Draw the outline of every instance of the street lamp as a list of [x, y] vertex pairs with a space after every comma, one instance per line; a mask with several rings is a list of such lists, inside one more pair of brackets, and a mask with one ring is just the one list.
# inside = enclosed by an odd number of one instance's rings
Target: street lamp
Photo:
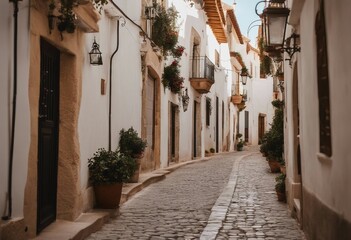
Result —
[[300, 51], [299, 42], [299, 35], [295, 33], [291, 33], [293, 34], [285, 40], [286, 27], [287, 23], [287, 19], [291, 11], [285, 6], [285, 0], [270, 0], [268, 6], [263, 10], [262, 14], [257, 14], [257, 8], [258, 4], [263, 2], [267, 3], [268, 1], [264, 0], [257, 3], [255, 11], [257, 15], [261, 17], [263, 24], [262, 28], [263, 30], [263, 36], [266, 48], [270, 52], [276, 57], [275, 62], [278, 62], [282, 60], [280, 54], [277, 54], [277, 52], [287, 52], [290, 58], [285, 60], [288, 60], [291, 67], [291, 63], [292, 57], [295, 53]]
[[101, 65], [103, 64], [102, 59], [102, 54], [99, 48], [99, 46], [96, 42], [94, 37], [94, 41], [92, 45], [92, 49], [89, 53], [90, 59], [90, 64], [95, 65]]
[[240, 75], [242, 80], [242, 84], [245, 85], [246, 85], [247, 81], [248, 73], [247, 72], [242, 70], [241, 74]]
[[289, 15], [290, 11], [289, 9], [285, 7], [285, 0], [271, 0], [268, 6], [264, 9], [262, 14], [264, 35], [265, 45], [268, 46], [275, 46], [279, 47], [284, 45], [285, 34], [286, 30], [287, 19]]
[[183, 111], [185, 112], [187, 111], [189, 103], [190, 97], [188, 95], [188, 90], [186, 87], [185, 91], [185, 95], [184, 93], [184, 91], [182, 95]]

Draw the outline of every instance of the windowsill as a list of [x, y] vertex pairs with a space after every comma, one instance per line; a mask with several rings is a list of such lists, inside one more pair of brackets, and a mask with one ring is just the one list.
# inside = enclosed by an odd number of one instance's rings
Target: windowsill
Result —
[[330, 166], [332, 165], [332, 161], [331, 157], [329, 157], [326, 155], [322, 153], [318, 152], [317, 154], [316, 152], [316, 155], [319, 161], [323, 164]]

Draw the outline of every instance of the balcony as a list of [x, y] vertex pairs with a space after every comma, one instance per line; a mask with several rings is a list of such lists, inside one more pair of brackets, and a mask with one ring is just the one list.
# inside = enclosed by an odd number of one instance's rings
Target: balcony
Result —
[[209, 92], [211, 87], [214, 83], [214, 73], [215, 65], [205, 56], [201, 57], [193, 57], [191, 60], [191, 70], [189, 79], [192, 87], [196, 90], [201, 94], [207, 93]]

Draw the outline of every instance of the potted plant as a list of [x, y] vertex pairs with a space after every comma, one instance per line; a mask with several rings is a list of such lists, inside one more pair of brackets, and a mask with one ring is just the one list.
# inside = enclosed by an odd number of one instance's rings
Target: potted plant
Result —
[[126, 131], [123, 127], [119, 133], [119, 149], [118, 149], [120, 153], [131, 157], [135, 160], [137, 166], [133, 176], [132, 177], [130, 181], [131, 182], [138, 182], [140, 169], [141, 161], [144, 155], [144, 151], [147, 145], [147, 142], [140, 137], [138, 135], [137, 131], [132, 127], [131, 127], [127, 130]]
[[285, 182], [286, 175], [283, 173], [280, 174], [280, 175], [276, 177], [276, 182], [275, 189], [277, 194], [278, 200], [279, 201], [286, 202], [286, 194], [285, 189], [286, 191]]
[[240, 139], [237, 144], [237, 149], [238, 151], [242, 151], [244, 146], [244, 141], [241, 139]]
[[280, 172], [280, 163], [282, 159], [284, 147], [284, 113], [283, 109], [284, 105], [284, 102], [280, 100], [276, 100], [271, 102], [275, 109], [275, 113], [271, 127], [269, 131], [265, 133], [262, 139], [262, 143], [260, 147], [260, 150], [267, 159], [272, 172]]
[[94, 5], [96, 9], [98, 9], [100, 13], [104, 5], [108, 4], [108, 0], [62, 0], [54, 1], [56, 0], [51, 0], [48, 6], [49, 7], [48, 12], [48, 18], [50, 33], [54, 26], [54, 19], [57, 18], [57, 28], [61, 34], [61, 38], [64, 39], [62, 34], [65, 30], [68, 33], [74, 33], [77, 26], [76, 21], [77, 17], [74, 9], [82, 5], [86, 4], [90, 2]]
[[100, 208], [107, 208], [109, 209], [118, 208], [121, 196], [123, 182], [127, 182], [134, 172], [136, 166], [135, 162], [130, 156], [121, 154], [117, 152], [105, 150], [104, 148], [99, 148], [94, 154], [94, 156], [88, 160], [89, 178], [90, 181], [94, 187], [95, 196], [97, 205]]
[[215, 149], [211, 147], [209, 150], [205, 150], [205, 156], [208, 157], [213, 156], [215, 152]]

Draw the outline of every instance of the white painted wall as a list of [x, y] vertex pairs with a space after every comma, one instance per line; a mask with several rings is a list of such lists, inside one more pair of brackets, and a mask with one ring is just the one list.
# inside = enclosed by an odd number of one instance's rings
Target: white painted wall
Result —
[[[107, 16], [104, 12], [99, 23], [99, 33], [86, 34], [85, 51], [85, 63], [83, 69], [82, 93], [81, 106], [79, 118], [79, 137], [81, 153], [81, 181], [82, 189], [86, 188], [88, 181], [88, 176], [87, 161], [97, 149], [103, 147], [108, 149], [109, 90], [111, 80], [112, 82], [112, 106], [111, 129], [111, 150], [115, 150], [118, 145], [119, 135], [119, 131], [123, 128], [127, 129], [132, 126], [141, 135], [141, 106], [142, 98], [141, 93], [142, 85], [139, 31], [140, 29], [125, 18], [120, 20], [119, 29], [119, 45], [117, 53], [114, 56], [112, 63], [112, 79], [110, 79], [110, 59], [117, 46], [117, 18], [114, 17], [123, 15], [117, 11], [110, 11], [113, 16]], [[140, 25], [140, 11], [141, 6], [140, 2], [114, 1], [133, 21]], [[94, 35], [103, 55], [103, 66], [94, 66], [89, 64], [89, 52], [93, 43]], [[101, 96], [101, 79], [106, 79], [106, 94]], [[125, 26], [121, 25], [125, 22]]]
[[[325, 1], [328, 54], [330, 93], [331, 125], [332, 137], [332, 149], [333, 153], [331, 158], [322, 160], [317, 158], [317, 154], [319, 151], [319, 125], [317, 79], [316, 45], [315, 43], [314, 28], [315, 14], [318, 8], [318, 1], [305, 1], [301, 14], [300, 23], [301, 27], [300, 31], [301, 37], [301, 52], [298, 56], [299, 94], [301, 152], [302, 160], [302, 171], [303, 187], [331, 209], [341, 215], [350, 222], [351, 220], [351, 193], [350, 189], [351, 179], [350, 175], [351, 163], [351, 154], [349, 148], [349, 139], [351, 135], [351, 127], [350, 129], [351, 115], [348, 105], [351, 101], [351, 83], [349, 79], [351, 72], [349, 65], [349, 57], [351, 53], [350, 43], [351, 35], [349, 28], [348, 18], [351, 7], [351, 2], [346, 0], [339, 1], [337, 5], [331, 0]], [[291, 102], [287, 102], [287, 107], [291, 108]], [[291, 94], [288, 89], [287, 94]]]
[[[241, 84], [242, 78], [240, 77], [240, 94], [242, 94], [244, 89], [247, 90], [247, 96], [246, 108], [239, 113], [239, 133], [243, 134], [242, 139], [243, 141], [245, 138], [245, 111], [248, 111], [249, 120], [248, 125], [249, 129], [248, 136], [248, 143], [254, 145], [258, 145], [258, 117], [260, 113], [266, 114], [266, 120], [265, 124], [266, 131], [269, 130], [272, 119], [274, 112], [273, 107], [271, 103], [273, 99], [273, 81], [272, 77], [260, 78], [260, 63], [258, 53], [252, 50], [248, 52], [246, 50], [247, 40], [244, 36], [244, 44], [237, 44], [235, 50], [240, 53], [244, 62], [252, 77], [247, 79], [247, 84], [245, 85]], [[251, 68], [252, 64], [252, 73], [250, 72]]]
[[[29, 71], [29, 53], [28, 8], [28, 1], [19, 2], [18, 23], [18, 49], [17, 78], [17, 104], [14, 146], [12, 188], [12, 217], [19, 217], [23, 216], [24, 189], [27, 175], [27, 169], [29, 146], [29, 123], [28, 85]], [[1, 11], [0, 18], [0, 34], [3, 47], [1, 51], [0, 64], [1, 79], [0, 84], [0, 157], [0, 210], [1, 214], [5, 214], [8, 178], [9, 160], [9, 154], [11, 130], [13, 98], [13, 40], [14, 27], [13, 8], [13, 3], [6, 1], [0, 1], [0, 7]]]
[[274, 109], [271, 103], [273, 100], [272, 96], [273, 96], [273, 77], [261, 78], [258, 77], [252, 79], [252, 93], [250, 101], [251, 101], [250, 105], [251, 117], [250, 125], [251, 132], [250, 130], [251, 138], [251, 144], [258, 145], [258, 119], [260, 113], [266, 114], [265, 128], [267, 132], [270, 128], [270, 124], [272, 123], [272, 119], [274, 115]]

